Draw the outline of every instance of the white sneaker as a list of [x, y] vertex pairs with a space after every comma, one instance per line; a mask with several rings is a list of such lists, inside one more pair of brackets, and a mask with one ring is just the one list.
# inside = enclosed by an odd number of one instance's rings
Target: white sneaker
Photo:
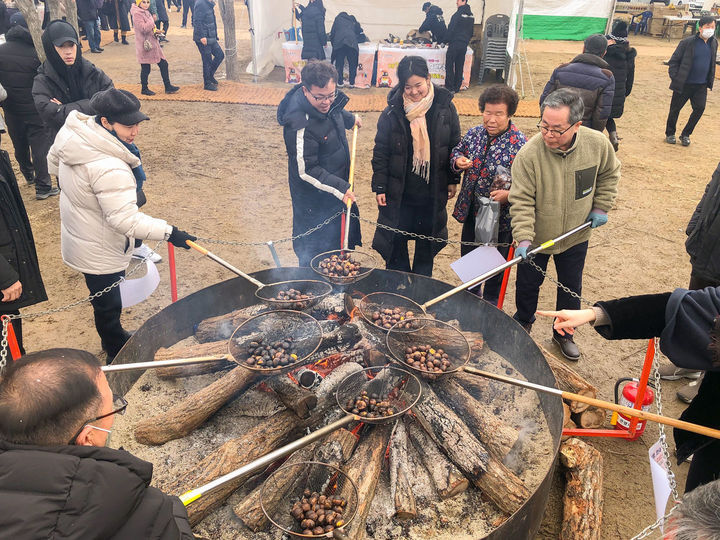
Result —
[[134, 249], [132, 253], [132, 258], [142, 260], [148, 258], [151, 262], [155, 263], [159, 263], [162, 261], [162, 257], [158, 254], [152, 250], [147, 245], [143, 243], [140, 247]]

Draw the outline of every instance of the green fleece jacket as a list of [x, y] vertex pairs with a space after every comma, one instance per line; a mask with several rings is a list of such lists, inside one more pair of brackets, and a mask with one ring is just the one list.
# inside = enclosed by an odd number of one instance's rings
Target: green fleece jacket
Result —
[[[516, 241], [530, 240], [534, 246], [556, 237], [586, 221], [592, 209], [609, 211], [616, 196], [621, 166], [609, 141], [602, 133], [586, 127], [580, 127], [573, 144], [567, 151], [547, 148], [540, 133], [531, 138], [518, 153], [512, 165], [512, 184], [509, 197], [513, 236]], [[549, 254], [560, 253], [571, 247], [589, 239], [591, 232], [588, 228], [544, 251]]]

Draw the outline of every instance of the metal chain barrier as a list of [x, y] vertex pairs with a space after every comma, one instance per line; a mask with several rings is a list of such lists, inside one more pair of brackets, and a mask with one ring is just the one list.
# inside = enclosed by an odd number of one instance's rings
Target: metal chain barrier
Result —
[[589, 306], [593, 306], [594, 302], [589, 301], [573, 291], [569, 288], [557, 280], [552, 277], [536, 263], [531, 259], [533, 258], [529, 258], [524, 261], [534, 268], [539, 272], [547, 279], [558, 287], [573, 297], [578, 299], [584, 304]]
[[638, 540], [646, 538], [652, 534], [660, 527], [664, 525], [667, 521], [667, 520], [679, 506], [676, 504], [671, 508], [669, 512], [652, 524], [648, 526], [635, 536], [630, 539], [633, 540]]

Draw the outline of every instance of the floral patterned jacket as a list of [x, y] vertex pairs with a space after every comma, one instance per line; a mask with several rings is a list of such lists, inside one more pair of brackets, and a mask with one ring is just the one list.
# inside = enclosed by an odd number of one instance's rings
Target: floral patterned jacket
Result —
[[[450, 160], [454, 167], [455, 160], [462, 155], [474, 161], [472, 166], [466, 170], [460, 191], [454, 209], [453, 216], [457, 221], [464, 223], [471, 209], [477, 213], [478, 206], [472, 204], [481, 197], [489, 197], [490, 192], [496, 189], [510, 189], [509, 184], [500, 186], [494, 183], [498, 167], [503, 166], [509, 173], [516, 155], [526, 142], [526, 137], [511, 121], [508, 130], [495, 139], [491, 141], [488, 148], [489, 137], [486, 128], [481, 125], [470, 129], [457, 146], [452, 151]], [[499, 227], [503, 232], [511, 229], [510, 224], [509, 205], [502, 205]]]

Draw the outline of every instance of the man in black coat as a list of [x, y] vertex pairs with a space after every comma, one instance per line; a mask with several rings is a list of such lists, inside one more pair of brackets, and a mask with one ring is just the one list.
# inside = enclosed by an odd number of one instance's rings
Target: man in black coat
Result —
[[462, 86], [464, 64], [468, 45], [473, 34], [474, 24], [474, 17], [467, 0], [456, 0], [457, 9], [456, 13], [452, 16], [447, 29], [446, 40], [448, 45], [445, 62], [446, 72], [445, 87], [452, 92], [458, 92]]
[[195, 0], [192, 16], [193, 32], [193, 38], [201, 55], [203, 71], [204, 90], [216, 91], [218, 83], [214, 76], [225, 55], [218, 42], [218, 38], [216, 17], [214, 12], [215, 2], [211, 0]]
[[[182, 19], [181, 28], [187, 28], [187, 23], [188, 11], [192, 12], [193, 10], [195, 0], [182, 0]], [[191, 20], [192, 22], [192, 15]]]
[[425, 12], [426, 16], [418, 31], [421, 32], [430, 32], [432, 36], [432, 41], [438, 43], [445, 43], [447, 28], [443, 16], [443, 10], [437, 6], [433, 5], [429, 2], [425, 2], [422, 7], [423, 12]]
[[112, 81], [104, 72], [82, 57], [75, 29], [64, 20], [56, 20], [49, 23], [42, 36], [42, 42], [47, 59], [39, 68], [32, 87], [32, 94], [36, 108], [46, 128], [50, 143], [54, 142], [55, 137], [71, 111], [76, 110], [89, 115], [96, 114], [90, 105], [90, 100], [96, 93], [113, 87]]
[[104, 50], [100, 47], [101, 34], [97, 23], [98, 15], [98, 6], [95, 0], [77, 0], [77, 12], [78, 20], [85, 32], [91, 53], [99, 53]]
[[123, 398], [114, 395], [97, 359], [88, 352], [72, 349], [52, 349], [28, 355], [8, 366], [0, 383], [0, 504], [4, 510], [0, 513], [0, 529], [3, 537], [33, 540], [46, 538], [129, 540], [193, 540], [186, 510], [179, 498], [166, 495], [151, 485], [152, 464], [141, 460], [125, 451], [107, 448], [115, 416], [123, 413], [128, 404]]
[[330, 35], [330, 40], [332, 44], [332, 60], [338, 73], [337, 87], [343, 88], [343, 72], [345, 61], [347, 58], [349, 69], [349, 83], [351, 87], [354, 87], [357, 70], [359, 54], [358, 38], [363, 34], [362, 28], [354, 16], [350, 15], [346, 12], [342, 12], [334, 20]]
[[667, 144], [677, 144], [675, 135], [677, 120], [680, 112], [689, 99], [691, 103], [692, 112], [680, 136], [681, 145], [686, 146], [690, 144], [690, 136], [705, 110], [708, 89], [712, 89], [715, 77], [716, 61], [718, 42], [714, 36], [716, 23], [714, 18], [709, 15], [703, 15], [699, 21], [699, 31], [694, 35], [684, 39], [679, 43], [668, 63], [668, 70], [671, 80], [670, 88], [673, 92], [665, 132]]
[[296, 11], [296, 17], [301, 21], [302, 27], [303, 46], [301, 53], [301, 59], [316, 59], [323, 60], [326, 58], [324, 48], [328, 41], [325, 28], [325, 9], [321, 0], [310, 0], [306, 7], [292, 3]]
[[615, 120], [623, 115], [626, 97], [630, 95], [634, 82], [636, 49], [630, 46], [628, 39], [628, 31], [627, 22], [617, 19], [613, 24], [611, 34], [607, 35], [608, 45], [604, 59], [608, 64], [615, 80], [615, 86], [611, 110], [606, 126], [610, 140], [616, 152], [619, 148], [619, 139]]
[[[7, 152], [0, 150], [0, 297], [0, 315], [19, 315], [19, 309], [45, 301], [47, 297], [41, 275], [31, 227]], [[13, 319], [12, 324], [22, 354], [24, 354], [21, 319]]]
[[[287, 93], [278, 108], [277, 117], [279, 124], [283, 126], [283, 133], [288, 156], [288, 177], [293, 209], [293, 236], [306, 232], [346, 208], [347, 201], [356, 202], [348, 181], [349, 175], [350, 157], [346, 131], [361, 123], [359, 118], [344, 109], [349, 97], [336, 89], [337, 71], [328, 61], [310, 61], [301, 72], [302, 82]], [[293, 247], [299, 261], [299, 266], [309, 266], [312, 258], [320, 253], [341, 248], [341, 221], [338, 217], [327, 225], [307, 236], [293, 241]], [[351, 218], [348, 248], [352, 249], [361, 243], [359, 221], [355, 218]], [[357, 206], [353, 203], [352, 212], [358, 214]]]
[[43, 195], [52, 191], [52, 183], [47, 168], [47, 155], [50, 145], [43, 123], [36, 109], [31, 92], [34, 78], [40, 65], [30, 32], [22, 15], [18, 13], [12, 16], [10, 29], [6, 34], [6, 43], [0, 45], [0, 83], [7, 92], [7, 98], [2, 104], [8, 131], [13, 143], [15, 157], [20, 169], [28, 184], [35, 184], [36, 194]]

